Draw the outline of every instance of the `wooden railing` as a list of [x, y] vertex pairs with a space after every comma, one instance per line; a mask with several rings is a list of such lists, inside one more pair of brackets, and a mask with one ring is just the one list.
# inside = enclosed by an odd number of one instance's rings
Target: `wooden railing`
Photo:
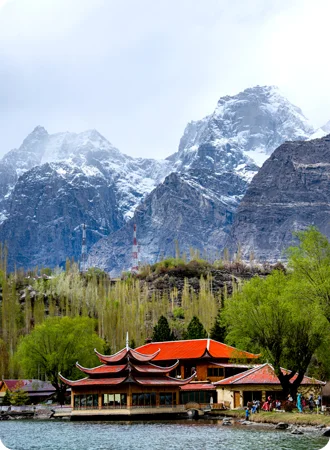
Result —
[[130, 406], [124, 405], [110, 405], [98, 407], [93, 406], [89, 406], [85, 405], [87, 406], [74, 406], [73, 410], [119, 410], [117, 409], [132, 410], [136, 409], [139, 410], [143, 409], [152, 410], [157, 410], [168, 409], [182, 411], [186, 410], [185, 405], [134, 405]]

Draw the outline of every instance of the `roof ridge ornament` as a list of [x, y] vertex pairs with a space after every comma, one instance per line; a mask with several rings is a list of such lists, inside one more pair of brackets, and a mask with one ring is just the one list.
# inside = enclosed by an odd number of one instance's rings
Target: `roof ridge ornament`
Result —
[[208, 332], [207, 345], [207, 351], [209, 351], [210, 347], [210, 336]]
[[127, 330], [126, 337], [126, 349], [128, 352], [129, 348], [129, 337], [128, 332]]

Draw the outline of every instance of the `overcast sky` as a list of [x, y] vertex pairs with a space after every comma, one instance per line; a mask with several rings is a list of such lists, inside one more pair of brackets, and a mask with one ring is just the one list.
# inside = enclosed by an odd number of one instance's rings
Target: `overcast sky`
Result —
[[77, 132], [95, 128], [124, 153], [136, 156], [163, 158], [176, 151], [185, 126], [189, 121], [199, 119], [213, 111], [220, 96], [237, 93], [246, 88], [256, 85], [277, 84], [291, 102], [302, 108], [304, 113], [317, 128], [330, 119], [329, 0], [74, 0], [0, 0], [0, 155], [19, 145], [26, 135], [37, 125], [42, 125], [51, 133], [68, 130]]

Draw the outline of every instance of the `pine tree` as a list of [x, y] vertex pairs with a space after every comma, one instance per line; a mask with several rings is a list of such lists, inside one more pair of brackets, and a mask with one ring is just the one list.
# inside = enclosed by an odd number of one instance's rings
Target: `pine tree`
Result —
[[3, 398], [2, 404], [3, 406], [7, 406], [11, 405], [11, 396], [9, 391], [7, 389], [6, 392]]
[[174, 339], [174, 335], [169, 326], [168, 321], [165, 316], [162, 315], [159, 319], [153, 330], [153, 334], [152, 339], [154, 342], [173, 341]]
[[221, 310], [219, 308], [218, 314], [215, 320], [215, 322], [210, 332], [210, 338], [215, 340], [219, 342], [224, 342], [224, 341], [226, 334], [226, 328], [223, 326], [221, 326], [220, 318], [220, 314]]
[[186, 339], [201, 339], [207, 337], [207, 333], [203, 325], [197, 316], [193, 316], [187, 328]]

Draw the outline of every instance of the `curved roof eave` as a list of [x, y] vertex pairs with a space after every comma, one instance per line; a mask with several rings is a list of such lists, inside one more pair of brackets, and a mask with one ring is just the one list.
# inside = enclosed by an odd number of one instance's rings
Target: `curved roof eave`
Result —
[[87, 379], [89, 378], [87, 377], [85, 377], [81, 379], [73, 381], [71, 380], [66, 379], [65, 377], [60, 374], [62, 373], [58, 373], [59, 377], [61, 380], [62, 381], [66, 384], [70, 386], [73, 386], [78, 383]]
[[[165, 373], [169, 372], [175, 369], [179, 364], [179, 360], [178, 360], [171, 366], [163, 367], [149, 362], [150, 366], [152, 366], [156, 369], [163, 371]], [[141, 369], [134, 364], [131, 365], [138, 371], [141, 372], [143, 372], [143, 366], [141, 366]]]
[[[81, 371], [87, 374], [102, 374], [102, 373], [106, 374], [107, 373], [106, 369], [104, 372], [95, 372], [95, 369], [98, 369], [102, 367], [114, 368], [116, 368], [116, 366], [115, 365], [111, 366], [104, 364], [102, 364], [96, 367], [92, 368], [86, 368], [82, 366], [77, 362], [76, 363], [76, 367]], [[128, 364], [124, 364], [125, 367], [119, 366], [117, 370], [114, 370], [110, 371], [109, 369], [109, 373], [117, 373], [122, 371], [126, 369], [127, 365]]]

